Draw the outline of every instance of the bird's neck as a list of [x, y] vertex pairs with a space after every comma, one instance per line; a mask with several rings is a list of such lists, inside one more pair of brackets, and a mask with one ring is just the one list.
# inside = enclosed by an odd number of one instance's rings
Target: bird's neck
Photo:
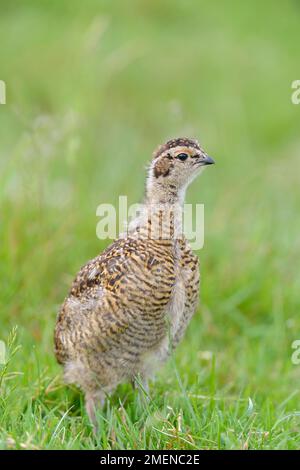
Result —
[[164, 205], [167, 207], [174, 206], [183, 208], [184, 201], [185, 199], [186, 187], [178, 187], [175, 183], [167, 182], [159, 180], [159, 181], [152, 177], [149, 177], [147, 181], [146, 190], [145, 201], [145, 205]]
[[155, 181], [147, 181], [146, 195], [140, 215], [130, 224], [130, 234], [137, 234], [142, 238], [148, 238], [172, 243], [177, 239], [183, 237], [183, 208], [185, 193], [185, 189], [178, 189], [174, 184], [168, 185]]

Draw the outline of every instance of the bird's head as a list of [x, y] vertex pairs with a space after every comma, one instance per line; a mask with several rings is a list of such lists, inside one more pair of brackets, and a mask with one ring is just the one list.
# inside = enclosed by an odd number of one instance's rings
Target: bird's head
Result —
[[207, 155], [196, 140], [185, 138], [178, 138], [167, 141], [165, 144], [159, 146], [157, 150], [153, 153], [153, 158], [149, 170], [149, 182], [152, 192], [157, 191], [163, 193], [164, 191], [169, 194], [182, 193], [193, 180], [197, 176], [200, 174], [204, 166], [210, 165], [214, 163], [213, 159]]

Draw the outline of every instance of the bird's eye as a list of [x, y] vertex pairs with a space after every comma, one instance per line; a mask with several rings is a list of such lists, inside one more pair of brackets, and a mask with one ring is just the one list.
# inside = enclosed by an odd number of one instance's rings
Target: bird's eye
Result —
[[177, 158], [182, 161], [184, 161], [188, 158], [188, 154], [184, 153], [181, 153], [177, 155]]

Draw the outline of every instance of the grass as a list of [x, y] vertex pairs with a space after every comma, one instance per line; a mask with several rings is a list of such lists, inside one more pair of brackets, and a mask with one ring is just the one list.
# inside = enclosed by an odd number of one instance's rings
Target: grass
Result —
[[[8, 344], [7, 364], [0, 366], [0, 448], [26, 449], [195, 449], [300, 449], [299, 366], [291, 364], [292, 342], [300, 338], [299, 209], [300, 140], [299, 136], [300, 108], [291, 104], [291, 82], [299, 77], [298, 53], [300, 9], [296, 2], [240, 2], [232, 0], [218, 6], [202, 1], [92, 1], [15, 1], [1, 9], [0, 28], [1, 60], [0, 79], [7, 83], [7, 104], [0, 107], [0, 286], [0, 339]], [[187, 201], [205, 203], [205, 247], [199, 252], [202, 278], [201, 305], [174, 357], [157, 375], [150, 387], [151, 399], [147, 407], [141, 406], [136, 392], [127, 384], [120, 386], [99, 416], [101, 433], [95, 442], [78, 390], [65, 387], [53, 355], [52, 339], [56, 313], [78, 268], [109, 244], [96, 238], [96, 208], [100, 202], [116, 203], [120, 194], [127, 194], [131, 204], [142, 199], [145, 165], [154, 147], [169, 137], [185, 134], [197, 137], [218, 163], [191, 186]]]

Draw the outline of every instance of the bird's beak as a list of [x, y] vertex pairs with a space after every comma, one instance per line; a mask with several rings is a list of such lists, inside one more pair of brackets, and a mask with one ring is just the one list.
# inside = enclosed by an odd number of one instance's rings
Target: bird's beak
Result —
[[205, 155], [204, 159], [202, 161], [202, 165], [208, 165], [215, 164], [215, 161], [210, 156], [206, 155]]

